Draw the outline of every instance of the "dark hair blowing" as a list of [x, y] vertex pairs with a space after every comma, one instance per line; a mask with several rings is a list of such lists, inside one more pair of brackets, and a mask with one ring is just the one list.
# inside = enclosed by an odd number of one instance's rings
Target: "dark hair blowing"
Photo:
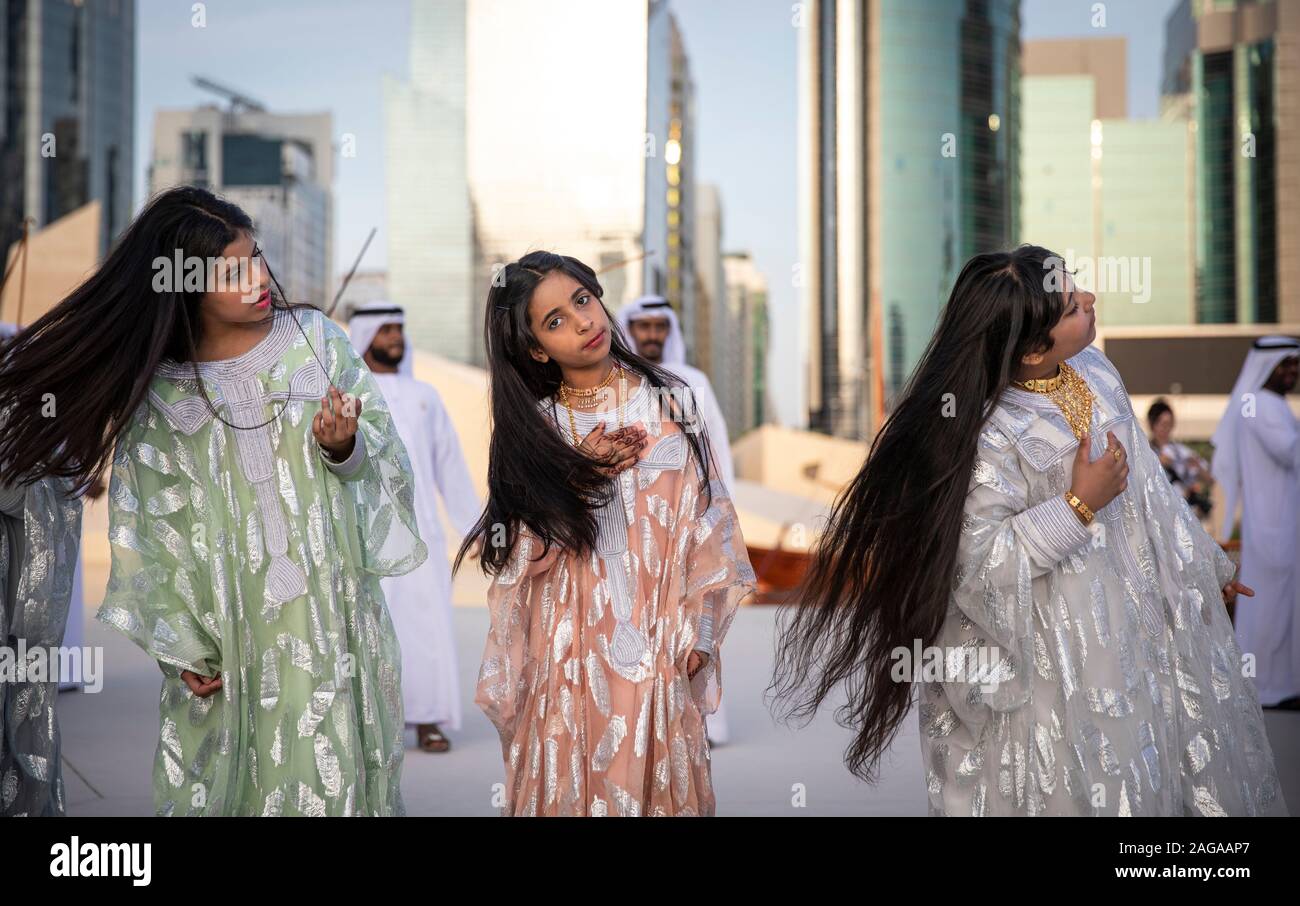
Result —
[[[221, 259], [225, 248], [245, 234], [254, 235], [252, 220], [237, 206], [199, 187], [173, 188], [157, 194], [123, 232], [102, 265], [62, 301], [17, 336], [0, 360], [0, 482], [27, 483], [48, 476], [69, 477], [82, 489], [98, 479], [111, 458], [114, 445], [145, 396], [156, 369], [163, 358], [194, 362], [203, 331], [199, 312], [204, 290], [185, 290], [182, 274], [173, 274], [165, 290], [154, 289], [156, 260], [173, 261], [178, 250], [183, 258]], [[57, 417], [45, 417], [42, 408], [49, 393], [57, 404]], [[274, 308], [286, 307], [282, 299], [272, 299]]]
[[1052, 348], [1051, 329], [1059, 321], [1064, 307], [1059, 274], [1049, 280], [1049, 269], [1062, 268], [1061, 259], [1041, 247], [1023, 246], [1011, 251], [975, 255], [962, 267], [933, 335], [900, 400], [879, 431], [858, 474], [837, 499], [815, 550], [795, 607], [783, 614], [774, 676], [768, 691], [783, 718], [810, 718], [838, 684], [844, 683], [848, 700], [836, 710], [836, 720], [855, 734], [845, 758], [852, 773], [869, 782], [910, 708], [912, 685], [891, 680], [891, 653], [898, 647], [932, 644], [942, 626], [952, 593], [966, 497], [977, 453], [977, 439], [994, 404], [1013, 379], [1023, 355]]

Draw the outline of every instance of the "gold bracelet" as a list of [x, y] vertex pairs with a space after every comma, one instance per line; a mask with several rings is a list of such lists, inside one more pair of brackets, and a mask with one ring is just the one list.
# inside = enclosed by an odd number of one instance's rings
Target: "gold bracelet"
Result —
[[1067, 491], [1064, 496], [1068, 504], [1082, 517], [1084, 526], [1090, 525], [1094, 518], [1094, 513], [1079, 497], [1071, 492]]

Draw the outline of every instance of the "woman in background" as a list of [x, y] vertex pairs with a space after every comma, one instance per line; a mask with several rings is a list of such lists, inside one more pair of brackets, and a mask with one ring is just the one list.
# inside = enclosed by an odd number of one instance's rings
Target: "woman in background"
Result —
[[1212, 508], [1210, 489], [1213, 483], [1208, 463], [1189, 447], [1172, 439], [1175, 424], [1174, 411], [1164, 399], [1156, 399], [1149, 408], [1147, 415], [1151, 443], [1171, 483], [1203, 520], [1209, 516]]

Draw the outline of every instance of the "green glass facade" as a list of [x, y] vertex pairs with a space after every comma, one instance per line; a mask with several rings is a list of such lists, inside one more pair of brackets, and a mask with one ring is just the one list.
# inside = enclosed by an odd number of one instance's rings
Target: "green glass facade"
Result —
[[1234, 200], [1236, 136], [1233, 120], [1233, 75], [1232, 52], [1198, 55], [1194, 65], [1194, 87], [1197, 97], [1197, 281], [1196, 304], [1198, 323], [1228, 323], [1237, 321], [1236, 294], [1236, 265]]
[[881, 197], [873, 208], [880, 236], [881, 260], [868, 265], [879, 269], [884, 309], [882, 318], [886, 405], [900, 392], [924, 350], [961, 264], [973, 253], [1009, 246], [1019, 230], [1019, 0], [882, 0], [879, 36], [874, 43], [884, 84], [879, 92]]
[[1093, 201], [1091, 183], [1091, 127], [1095, 106], [1095, 84], [1089, 75], [1061, 75], [1057, 76], [1026, 76], [1023, 81], [1022, 156], [1023, 206], [1019, 241], [1044, 246], [1064, 255], [1094, 255]]
[[[1196, 241], [1197, 255], [1196, 320], [1207, 323], [1271, 323], [1279, 319], [1277, 190], [1277, 81], [1279, 69], [1275, 40], [1271, 38], [1211, 52], [1190, 49], [1197, 132]], [[1232, 9], [1236, 4], [1224, 3], [1221, 8]]]

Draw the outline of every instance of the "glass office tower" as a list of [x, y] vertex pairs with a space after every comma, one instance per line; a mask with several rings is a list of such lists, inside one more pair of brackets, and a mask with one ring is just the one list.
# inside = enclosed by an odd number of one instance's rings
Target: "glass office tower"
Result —
[[856, 439], [870, 436], [917, 363], [963, 261], [974, 252], [1008, 246], [1017, 237], [1019, 197], [1019, 0], [817, 0], [809, 4], [800, 40], [800, 282], [808, 318], [809, 422], [812, 429]]
[[31, 217], [38, 229], [96, 199], [101, 202], [101, 253], [130, 219], [133, 205], [134, 75], [135, 11], [134, 0], [104, 0], [92, 3], [63, 0], [0, 0], [0, 74], [4, 109], [0, 113], [0, 252], [21, 236], [24, 217]]

